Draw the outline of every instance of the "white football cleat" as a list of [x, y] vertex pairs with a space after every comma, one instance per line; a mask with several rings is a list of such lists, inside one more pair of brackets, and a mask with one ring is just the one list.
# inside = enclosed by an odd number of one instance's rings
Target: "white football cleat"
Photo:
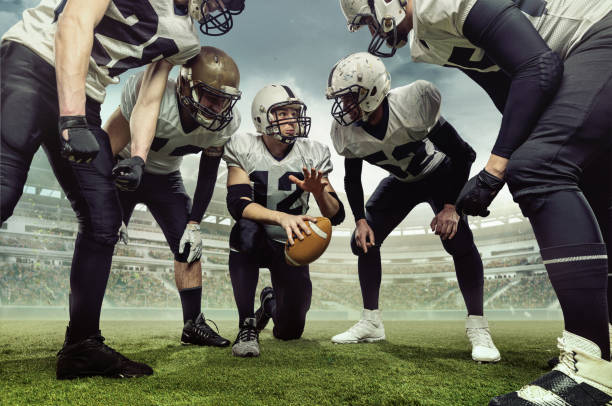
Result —
[[517, 391], [492, 399], [489, 406], [529, 406], [533, 405], [594, 406], [601, 406], [612, 405], [612, 363], [601, 358], [601, 352], [598, 346], [589, 340], [563, 330], [563, 336], [557, 340], [560, 351], [559, 362], [552, 371]]
[[346, 331], [340, 334], [336, 335], [331, 339], [333, 343], [340, 344], [370, 342], [385, 340], [385, 333], [384, 326], [382, 322], [380, 310], [373, 310], [363, 309], [361, 319], [354, 325]]
[[471, 355], [473, 360], [479, 362], [498, 362], [501, 358], [500, 354], [493, 342], [486, 317], [482, 316], [469, 315], [466, 320], [465, 326], [466, 330], [466, 334], [472, 346], [472, 350]]

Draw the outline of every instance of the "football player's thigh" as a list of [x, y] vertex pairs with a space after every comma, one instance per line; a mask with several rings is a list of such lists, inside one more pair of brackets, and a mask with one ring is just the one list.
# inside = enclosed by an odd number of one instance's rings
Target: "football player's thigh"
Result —
[[[58, 108], [55, 90], [55, 74], [53, 68], [26, 48], [6, 40], [0, 50], [0, 94], [1, 98], [0, 121], [1, 126], [0, 169], [2, 208], [2, 219], [9, 216], [21, 195], [32, 159], [45, 136], [54, 137], [58, 136], [57, 129]], [[53, 87], [47, 82], [52, 81]]]
[[418, 182], [412, 183], [407, 183], [399, 181], [392, 176], [388, 176], [381, 181], [369, 199], [366, 204], [366, 219], [368, 223], [373, 230], [376, 244], [379, 246], [388, 235], [406, 216], [416, 205], [427, 200], [427, 196], [425, 196], [423, 189]]
[[275, 263], [270, 265], [270, 272], [276, 299], [276, 316], [275, 323], [289, 322], [291, 320], [304, 322], [306, 313], [310, 307], [312, 292], [312, 284], [310, 279], [308, 266], [293, 267], [287, 264], [282, 260], [277, 260]]
[[[611, 148], [593, 157], [582, 173], [580, 187], [583, 192], [597, 219], [605, 242], [610, 246], [612, 229], [612, 148]], [[612, 253], [612, 250], [608, 249], [608, 254]]]
[[[67, 196], [82, 226], [90, 228], [96, 233], [103, 233], [109, 236], [116, 233], [121, 223], [121, 207], [119, 202], [118, 195], [111, 172], [114, 164], [109, 138], [105, 131], [99, 127], [90, 124], [89, 128], [94, 135], [99, 145], [100, 149], [97, 155], [91, 163], [73, 163], [60, 156], [60, 149], [59, 136], [44, 140], [43, 146], [48, 157], [55, 175]], [[88, 115], [88, 122], [94, 121]]]
[[146, 195], [146, 203], [153, 216], [161, 228], [172, 251], [176, 254], [178, 250], [179, 243], [186, 226], [191, 208], [191, 200], [186, 192], [179, 172], [175, 172], [165, 175], [147, 175], [147, 182], [143, 187], [143, 191]]
[[584, 47], [579, 47], [565, 62], [563, 81], [551, 104], [547, 107], [527, 141], [520, 146], [511, 157], [508, 170], [508, 183], [516, 197], [527, 192], [543, 192], [559, 190], [576, 189], [580, 179], [582, 171], [597, 154], [609, 148], [612, 143], [612, 70], [612, 31], [608, 47], [589, 46], [589, 40]]

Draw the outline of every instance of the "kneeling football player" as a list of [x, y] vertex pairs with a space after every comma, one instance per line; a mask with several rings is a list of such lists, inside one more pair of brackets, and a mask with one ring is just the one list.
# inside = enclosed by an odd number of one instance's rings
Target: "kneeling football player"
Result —
[[[334, 118], [331, 135], [336, 152], [345, 157], [345, 189], [357, 225], [351, 240], [351, 249], [358, 258], [358, 271], [364, 306], [361, 320], [347, 331], [331, 338], [334, 343], [372, 342], [386, 339], [379, 306], [379, 293], [382, 274], [380, 248], [385, 239], [416, 205], [427, 202], [436, 214], [429, 226], [441, 239], [444, 249], [453, 257], [459, 286], [467, 308], [466, 333], [472, 345], [472, 358], [477, 361], [494, 362], [499, 361], [500, 355], [491, 338], [487, 321], [483, 314], [483, 265], [465, 216], [461, 217], [456, 213], [454, 202], [467, 179], [471, 165], [475, 158], [475, 152], [440, 115], [440, 94], [432, 84], [421, 80], [408, 85], [390, 90], [390, 76], [380, 58], [364, 52], [348, 55], [334, 66], [329, 77], [327, 97], [335, 101], [331, 111]], [[382, 180], [364, 207], [361, 173], [363, 160], [389, 171], [390, 175]]]
[[[227, 202], [229, 211], [236, 221], [230, 236], [229, 270], [239, 314], [239, 332], [232, 349], [233, 355], [246, 357], [259, 355], [258, 335], [272, 317], [274, 324], [273, 334], [276, 338], [286, 340], [300, 338], [304, 329], [306, 314], [310, 307], [312, 290], [308, 266], [290, 266], [284, 260], [284, 243], [294, 244], [294, 238], [302, 239], [311, 232], [304, 222], [316, 220], [307, 215], [309, 196], [313, 195], [323, 216], [329, 217], [333, 226], [341, 223], [344, 217], [344, 208], [326, 177], [332, 169], [329, 150], [325, 145], [307, 138], [310, 126], [310, 118], [305, 116], [306, 106], [287, 85], [269, 85], [259, 91], [252, 102], [252, 117], [257, 133], [235, 135], [226, 146], [224, 158], [228, 166], [228, 187]], [[260, 267], [266, 267], [270, 270], [272, 287], [265, 287], [260, 294], [261, 307], [254, 313], [253, 308]]]
[[[240, 125], [240, 117], [237, 110], [233, 108], [241, 93], [238, 89], [240, 80], [239, 71], [233, 59], [222, 50], [212, 47], [202, 47], [200, 53], [181, 67], [177, 82], [168, 80], [164, 93], [153, 139], [140, 183], [134, 192], [121, 190], [121, 184], [118, 180], [119, 196], [123, 212], [123, 223], [127, 225], [137, 203], [145, 204], [161, 228], [174, 256], [175, 279], [182, 305], [184, 326], [181, 340], [183, 344], [219, 346], [228, 346], [230, 342], [210, 328], [201, 312], [202, 272], [200, 259], [202, 250], [200, 223], [212, 196], [224, 145]], [[142, 75], [135, 75], [127, 81], [122, 93], [121, 105], [112, 115], [106, 125], [106, 130], [109, 134], [113, 151], [123, 159], [130, 158], [130, 132], [129, 121], [137, 99]], [[193, 204], [184, 187], [180, 169], [183, 156], [202, 152]]]

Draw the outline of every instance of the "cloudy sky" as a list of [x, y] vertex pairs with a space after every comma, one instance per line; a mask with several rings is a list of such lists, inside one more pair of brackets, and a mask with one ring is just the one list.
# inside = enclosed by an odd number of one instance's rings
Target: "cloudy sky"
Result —
[[[325, 97], [326, 81], [330, 70], [336, 61], [351, 53], [366, 50], [370, 34], [363, 29], [356, 33], [349, 33], [337, 0], [247, 0], [245, 12], [235, 18], [236, 27], [224, 37], [201, 37], [202, 44], [215, 46], [223, 49], [235, 59], [241, 71], [241, 89], [244, 95], [237, 105], [243, 117], [242, 131], [253, 131], [253, 126], [250, 117], [250, 104], [255, 93], [266, 84], [277, 83], [290, 85], [307, 104], [313, 123], [310, 137], [330, 146], [335, 169], [331, 176], [332, 184], [338, 189], [342, 189], [343, 161], [333, 150], [329, 134], [332, 118], [330, 114], [331, 104]], [[442, 113], [477, 151], [478, 157], [472, 170], [473, 174], [482, 168], [492, 146], [499, 127], [500, 116], [484, 92], [460, 72], [452, 69], [410, 62], [409, 48], [399, 50], [394, 58], [384, 60], [392, 79], [392, 87], [402, 86], [418, 79], [429, 80], [439, 88], [443, 96]], [[10, 26], [19, 20], [23, 10], [39, 3], [34, 0], [0, 0], [0, 32], [4, 33]], [[365, 192], [370, 194], [386, 172], [366, 164], [363, 180]], [[108, 88], [108, 95], [101, 111], [104, 120], [118, 104], [121, 88], [121, 84]], [[185, 169], [195, 168], [195, 160], [187, 160]], [[499, 198], [507, 201], [509, 195], [505, 191]]]

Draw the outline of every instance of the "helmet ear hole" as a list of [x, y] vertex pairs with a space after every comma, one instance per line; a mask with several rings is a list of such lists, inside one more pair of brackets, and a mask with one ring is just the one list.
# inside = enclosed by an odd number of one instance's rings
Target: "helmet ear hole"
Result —
[[257, 122], [260, 123], [261, 123], [261, 118], [260, 117], [256, 117]]
[[378, 87], [374, 86], [371, 91], [370, 94], [370, 96], [375, 96], [377, 92], [377, 88]]

